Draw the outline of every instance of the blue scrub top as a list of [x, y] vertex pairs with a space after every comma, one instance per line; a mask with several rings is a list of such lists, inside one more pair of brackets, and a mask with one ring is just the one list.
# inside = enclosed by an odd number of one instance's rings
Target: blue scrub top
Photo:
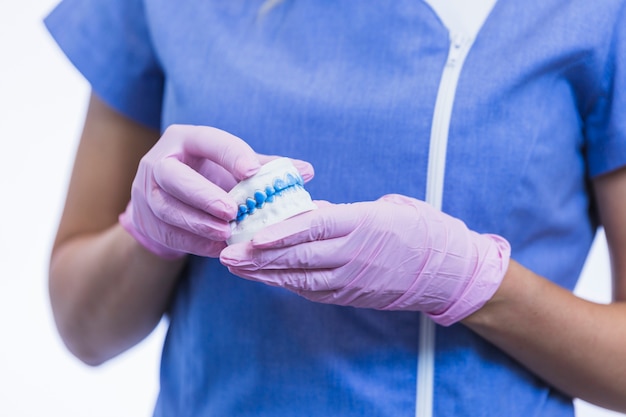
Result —
[[[391, 192], [424, 199], [430, 134], [437, 89], [449, 50], [449, 34], [434, 11], [423, 1], [366, 2], [306, 0], [287, 0], [262, 17], [257, 13], [263, 1], [64, 0], [45, 21], [58, 43], [103, 99], [125, 115], [160, 130], [173, 123], [210, 125], [230, 132], [247, 141], [258, 152], [306, 159], [314, 165], [317, 176], [306, 186], [314, 198], [338, 202], [371, 201]], [[626, 1], [607, 0], [597, 3], [580, 0], [499, 0], [478, 36], [465, 62], [456, 94], [448, 140], [443, 210], [464, 220], [474, 231], [500, 234], [511, 242], [513, 257], [523, 265], [570, 290], [574, 288], [597, 228], [588, 179], [626, 165]], [[287, 291], [234, 277], [215, 259], [192, 257], [175, 295], [162, 359], [161, 388], [154, 416], [414, 416], [419, 325], [419, 313], [377, 311], [311, 303]], [[572, 401], [548, 386], [503, 353], [461, 325], [437, 329], [434, 416], [573, 416]]]

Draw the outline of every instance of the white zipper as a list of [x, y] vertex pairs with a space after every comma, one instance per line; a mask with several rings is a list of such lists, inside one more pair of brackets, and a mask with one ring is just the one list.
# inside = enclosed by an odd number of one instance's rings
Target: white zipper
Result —
[[[446, 63], [442, 73], [435, 105], [430, 139], [426, 191], [426, 202], [441, 211], [442, 204], [447, 146], [450, 123], [456, 91], [463, 64], [473, 42], [473, 38], [461, 33], [450, 33], [450, 46]], [[433, 413], [435, 337], [435, 324], [423, 313], [420, 318], [419, 350], [417, 376], [415, 417], [432, 417]]]
[[472, 39], [464, 34], [456, 33], [450, 35], [450, 47], [447, 60], [441, 78], [434, 111], [429, 149], [428, 172], [426, 190], [426, 201], [434, 207], [440, 210], [442, 206], [443, 188], [448, 137], [451, 116], [458, 82], [464, 61], [472, 44]]

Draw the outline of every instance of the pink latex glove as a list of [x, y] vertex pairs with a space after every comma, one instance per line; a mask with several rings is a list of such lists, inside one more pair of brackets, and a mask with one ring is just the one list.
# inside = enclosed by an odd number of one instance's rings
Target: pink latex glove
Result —
[[[168, 128], [156, 144], [142, 159], [132, 186], [131, 199], [124, 213], [119, 216], [120, 224], [139, 242], [148, 250], [165, 259], [178, 259], [188, 253], [212, 257], [218, 256], [231, 232], [229, 221], [235, 218], [237, 213], [237, 204], [227, 193], [238, 181], [256, 173], [263, 163], [276, 157], [260, 155], [255, 152], [242, 140], [224, 131], [206, 126], [175, 125]], [[312, 166], [307, 162], [292, 160], [306, 181], [313, 176]]]
[[462, 221], [447, 215], [421, 201], [399, 195], [387, 195], [377, 201], [338, 205], [321, 204], [319, 209], [299, 215], [258, 232], [252, 241], [229, 246], [220, 255], [221, 262], [233, 273], [241, 277], [289, 289], [312, 301], [373, 309], [423, 311], [439, 324], [449, 325], [463, 319], [483, 306], [493, 295], [499, 286], [507, 269], [510, 255], [510, 246], [506, 240], [496, 235], [482, 235], [468, 229]]

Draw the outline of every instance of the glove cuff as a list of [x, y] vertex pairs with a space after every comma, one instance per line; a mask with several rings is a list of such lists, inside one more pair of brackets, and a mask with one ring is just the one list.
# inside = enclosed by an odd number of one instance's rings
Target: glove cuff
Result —
[[174, 250], [160, 244], [144, 235], [135, 227], [132, 214], [132, 202], [128, 204], [126, 211], [119, 215], [118, 219], [121, 226], [139, 243], [150, 252], [164, 259], [171, 260], [175, 260], [183, 258], [186, 254], [182, 252]]
[[509, 242], [505, 239], [497, 235], [489, 234], [477, 235], [478, 238], [491, 240], [487, 250], [480, 258], [480, 262], [477, 266], [473, 280], [469, 282], [462, 294], [444, 311], [436, 314], [426, 313], [433, 321], [442, 326], [449, 326], [462, 320], [475, 312], [484, 306], [493, 296], [499, 287], [508, 268], [510, 258], [511, 250]]

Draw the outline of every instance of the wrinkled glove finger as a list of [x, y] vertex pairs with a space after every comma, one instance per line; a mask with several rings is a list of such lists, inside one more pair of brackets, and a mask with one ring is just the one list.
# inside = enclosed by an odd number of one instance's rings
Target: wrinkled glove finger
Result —
[[153, 201], [151, 207], [153, 219], [161, 224], [156, 223], [151, 227], [147, 225], [142, 225], [143, 222], [140, 216], [136, 216], [136, 222], [141, 226], [142, 230], [153, 229], [166, 229], [170, 226], [180, 230], [184, 230], [195, 235], [213, 240], [223, 241], [229, 238], [232, 230], [227, 220], [220, 219], [188, 205], [161, 190], [157, 190], [149, 196]]
[[[310, 163], [303, 160], [291, 158], [287, 157], [290, 161], [296, 168], [302, 177], [305, 183], [311, 180], [314, 176], [314, 168]], [[286, 158], [283, 156], [273, 155], [257, 154], [259, 160], [263, 165], [268, 163], [275, 159], [282, 158]]]
[[178, 126], [171, 126], [167, 132], [180, 137], [184, 152], [194, 157], [206, 158], [225, 168], [230, 173], [238, 180], [246, 178], [257, 172], [261, 165], [256, 153], [245, 141], [227, 132], [215, 128], [204, 126], [185, 126], [179, 129]]
[[157, 230], [158, 238], [160, 242], [167, 247], [188, 253], [200, 256], [217, 258], [225, 246], [226, 248], [226, 243], [222, 241], [218, 241], [199, 236], [186, 230], [170, 227]]
[[334, 239], [348, 235], [360, 224], [361, 220], [356, 205], [347, 204], [329, 205], [322, 204], [319, 209], [306, 212], [261, 230], [253, 238], [253, 245], [258, 248], [281, 248], [320, 240]]
[[202, 176], [223, 190], [228, 191], [236, 185], [238, 181], [223, 167], [210, 160], [202, 158], [196, 161], [191, 167], [195, 170]]
[[[210, 214], [223, 220], [227, 221], [235, 219], [238, 207], [236, 203], [232, 197], [228, 196], [227, 192], [202, 176], [201, 174], [175, 158], [166, 158], [155, 165], [153, 172], [154, 179], [164, 192], [171, 195], [176, 199], [186, 204], [185, 205]], [[153, 189], [153, 193], [158, 192]]]
[[335, 290], [332, 279], [333, 275], [332, 271], [323, 269], [309, 270], [290, 269], [282, 270], [251, 270], [234, 267], [228, 267], [229, 271], [239, 277], [273, 286], [285, 288], [297, 293], [306, 292], [323, 292]]
[[353, 254], [349, 251], [341, 250], [346, 247], [345, 237], [334, 239], [302, 243], [294, 246], [275, 249], [259, 249], [248, 242], [231, 245], [223, 251], [220, 257], [224, 265], [250, 270], [268, 269], [273, 270], [296, 269], [334, 269], [344, 266], [352, 260]]

